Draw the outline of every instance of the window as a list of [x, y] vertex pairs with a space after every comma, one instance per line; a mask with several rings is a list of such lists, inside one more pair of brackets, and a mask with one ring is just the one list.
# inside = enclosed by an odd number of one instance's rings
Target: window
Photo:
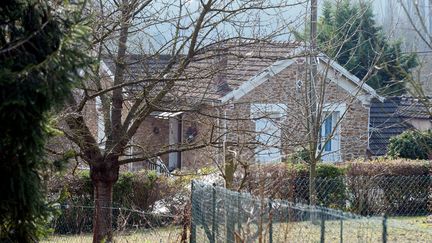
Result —
[[322, 161], [327, 162], [340, 162], [341, 158], [340, 149], [341, 149], [340, 142], [340, 125], [338, 123], [346, 108], [344, 104], [340, 105], [328, 105], [324, 108], [323, 121], [321, 125], [320, 134], [320, 145], [317, 149], [322, 150]]
[[251, 107], [251, 114], [255, 124], [256, 141], [258, 144], [255, 150], [255, 160], [260, 163], [275, 162], [280, 162], [282, 157], [281, 150], [281, 130], [280, 123], [283, 119], [286, 109], [286, 105], [280, 104], [253, 104]]

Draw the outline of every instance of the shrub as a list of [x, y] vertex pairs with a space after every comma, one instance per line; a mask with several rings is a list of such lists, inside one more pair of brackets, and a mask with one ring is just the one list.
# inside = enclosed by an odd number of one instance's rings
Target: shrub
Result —
[[398, 158], [417, 159], [422, 159], [424, 160], [429, 159], [432, 154], [432, 132], [430, 131], [423, 132], [417, 131], [406, 131], [401, 134], [397, 136], [390, 138], [390, 142], [388, 148], [388, 155], [392, 157]]
[[[344, 204], [345, 194], [345, 188], [343, 180], [344, 168], [331, 164], [318, 163], [316, 169], [317, 177], [315, 181], [315, 186], [317, 193], [317, 201], [318, 205], [335, 208], [339, 208]], [[309, 203], [309, 187], [310, 183], [309, 178], [309, 166], [306, 164], [299, 164], [292, 166], [288, 166], [289, 173], [296, 176], [292, 180], [294, 194], [290, 200], [296, 202], [305, 203], [305, 204]]]
[[[156, 201], [165, 200], [171, 214], [176, 215], [181, 210], [181, 206], [178, 200], [170, 204], [169, 200], [176, 196], [186, 194], [182, 184], [163, 176], [159, 176], [153, 171], [141, 171], [136, 173], [124, 172], [120, 173], [119, 178], [113, 189], [113, 207], [120, 209], [118, 210], [113, 210], [113, 221], [115, 227], [131, 225], [142, 220], [142, 215], [136, 213], [125, 216], [126, 211], [121, 209], [130, 209], [142, 211], [153, 211]], [[74, 233], [91, 232], [92, 227], [93, 195], [93, 188], [88, 171], [82, 171], [74, 175], [56, 176], [49, 181], [48, 188], [50, 195], [52, 201], [57, 201], [61, 206], [60, 215], [53, 221], [53, 227], [56, 233]], [[148, 216], [145, 223], [157, 225], [166, 221], [166, 219], [161, 220], [161, 218]], [[171, 206], [176, 205], [176, 207]]]
[[386, 160], [367, 162], [360, 162], [348, 163], [346, 166], [346, 177], [347, 189], [349, 192], [349, 202], [351, 211], [365, 215], [376, 215], [384, 213], [391, 215], [412, 215], [414, 210], [418, 214], [426, 213], [428, 209], [428, 195], [432, 181], [429, 173], [431, 169], [430, 162], [426, 161], [420, 161], [400, 160]]
[[[430, 161], [408, 160], [397, 159], [399, 160], [378, 160], [367, 162], [356, 161], [339, 165], [325, 164], [321, 163], [317, 164], [317, 174], [316, 185], [318, 204], [323, 206], [347, 210], [364, 215], [378, 215], [385, 213], [392, 215], [403, 215], [426, 214], [428, 210], [428, 196], [432, 183], [430, 174], [431, 166]], [[256, 195], [291, 201], [297, 203], [309, 203], [309, 170], [308, 165], [303, 163], [297, 164], [278, 164], [251, 166], [243, 190]], [[235, 182], [240, 183], [241, 178], [237, 177]]]
[[[309, 203], [309, 168], [307, 164], [303, 163], [291, 164], [293, 163], [287, 163], [283, 164], [275, 164], [255, 166], [250, 167], [249, 175], [247, 176], [244, 190], [256, 195], [260, 195], [277, 199], [283, 199], [299, 203]], [[345, 188], [343, 182], [344, 169], [334, 165], [321, 163], [317, 165], [317, 175], [316, 186], [317, 190], [318, 204], [329, 207], [338, 207], [343, 204], [345, 196]], [[237, 178], [238, 184], [241, 178]]]
[[294, 163], [302, 163], [309, 162], [310, 160], [310, 154], [308, 149], [303, 148], [299, 148], [295, 150], [294, 153], [290, 154], [288, 158], [288, 161]]

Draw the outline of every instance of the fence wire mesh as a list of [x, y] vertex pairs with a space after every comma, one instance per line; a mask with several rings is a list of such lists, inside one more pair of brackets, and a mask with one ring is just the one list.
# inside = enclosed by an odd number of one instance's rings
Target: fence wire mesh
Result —
[[230, 191], [224, 188], [194, 181], [192, 187], [192, 219], [191, 242], [432, 242], [432, 232], [426, 229], [422, 231], [415, 227], [409, 227], [402, 221], [391, 221], [384, 217], [367, 217], [319, 206], [314, 207], [304, 204], [291, 202], [284, 200], [272, 200], [262, 197], [255, 197], [248, 193], [242, 193]]
[[[431, 214], [432, 210], [431, 198], [432, 188], [432, 176], [428, 175], [408, 176], [390, 176], [344, 176], [336, 177], [316, 178], [315, 182], [315, 186], [317, 194], [317, 204], [321, 206], [352, 212], [364, 216], [380, 216], [384, 214], [391, 216], [423, 216]], [[309, 178], [284, 176], [284, 174], [278, 175], [271, 174], [270, 176], [251, 175], [241, 190], [255, 195], [259, 195], [263, 194], [265, 197], [278, 198], [296, 203], [309, 204]]]
[[[182, 215], [173, 215], [147, 212], [133, 209], [118, 207], [111, 208], [113, 218], [112, 222], [113, 231], [113, 235], [116, 242], [177, 242], [185, 241], [187, 236], [183, 229], [182, 221], [184, 220]], [[92, 222], [94, 210], [94, 206], [74, 205], [61, 205], [56, 216], [51, 222], [50, 226], [53, 230], [53, 234], [42, 240], [43, 243], [54, 242], [79, 243], [86, 242], [92, 242]]]

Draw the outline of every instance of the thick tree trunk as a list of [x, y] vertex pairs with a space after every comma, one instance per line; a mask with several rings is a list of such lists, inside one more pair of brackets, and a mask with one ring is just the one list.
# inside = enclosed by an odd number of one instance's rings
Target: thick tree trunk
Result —
[[112, 242], [112, 193], [113, 183], [109, 182], [98, 181], [94, 183], [94, 203], [95, 209], [93, 219], [93, 243], [107, 242]]
[[115, 165], [118, 164], [116, 159], [110, 160], [112, 161], [106, 160], [96, 164], [100, 166], [91, 166], [90, 172], [94, 190], [94, 209], [95, 207], [93, 218], [93, 243], [99, 243], [103, 242], [108, 243], [113, 242], [112, 227], [112, 194], [113, 186], [118, 179], [119, 167]]

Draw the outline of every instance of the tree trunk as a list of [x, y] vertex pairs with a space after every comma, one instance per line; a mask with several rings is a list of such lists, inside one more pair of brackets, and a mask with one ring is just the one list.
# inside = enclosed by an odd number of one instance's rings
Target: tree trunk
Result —
[[90, 172], [94, 190], [94, 204], [93, 227], [93, 243], [109, 243], [113, 241], [112, 226], [112, 200], [113, 186], [118, 179], [119, 169], [117, 165], [117, 160], [106, 160], [96, 164], [99, 166], [91, 166]]
[[94, 183], [94, 201], [95, 209], [93, 219], [93, 243], [107, 242], [112, 242], [112, 193], [113, 183], [109, 182], [98, 181]]
[[310, 162], [310, 166], [309, 181], [309, 204], [312, 206], [316, 206], [317, 202], [316, 183], [316, 163], [317, 163], [313, 158]]
[[[317, 162], [313, 157], [310, 162], [309, 184], [309, 205], [315, 207], [317, 204], [317, 200], [316, 181], [316, 166]], [[318, 213], [313, 211], [310, 215], [310, 219], [313, 224], [317, 224], [318, 222]]]
[[225, 152], [224, 156], [225, 156], [224, 160], [225, 160], [224, 170], [225, 180], [225, 187], [230, 190], [234, 190], [233, 186], [235, 170], [235, 166], [234, 162], [235, 156], [233, 151], [230, 151], [231, 147], [231, 143], [226, 142], [224, 145], [225, 146], [224, 150]]

